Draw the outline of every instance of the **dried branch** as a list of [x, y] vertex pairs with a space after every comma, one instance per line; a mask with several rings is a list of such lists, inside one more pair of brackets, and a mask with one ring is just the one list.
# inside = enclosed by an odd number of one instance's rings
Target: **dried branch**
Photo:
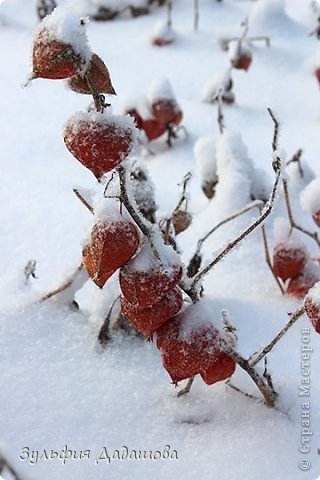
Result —
[[264, 382], [264, 381], [250, 363], [231, 347], [229, 343], [222, 338], [220, 340], [222, 350], [236, 362], [242, 369], [246, 371], [258, 388], [263, 396], [266, 404], [270, 407], [274, 407], [275, 405], [277, 394], [271, 389], [269, 385]]
[[304, 307], [302, 307], [292, 314], [291, 313], [291, 317], [289, 321], [285, 326], [268, 345], [266, 345], [254, 359], [249, 364], [253, 367], [259, 363], [274, 347], [281, 339], [285, 334], [299, 319], [305, 312]]
[[246, 38], [249, 30], [249, 20], [247, 16], [242, 22], [241, 24], [244, 28], [243, 32], [239, 40], [239, 46], [241, 47], [242, 44]]
[[317, 244], [320, 249], [320, 239], [318, 233], [314, 231], [310, 231], [301, 226], [297, 224], [293, 216], [292, 210], [289, 193], [288, 188], [288, 184], [286, 179], [283, 179], [283, 188], [286, 206], [289, 220], [292, 229], [296, 229], [296, 230], [300, 231], [314, 240]]
[[121, 308], [120, 308], [115, 318], [114, 322], [112, 326], [112, 331], [116, 331], [120, 328], [122, 320], [123, 320], [123, 316]]
[[219, 128], [219, 131], [221, 135], [223, 134], [225, 126], [224, 125], [224, 118], [222, 104], [222, 89], [220, 89], [217, 98], [217, 106], [218, 104], [217, 111], [217, 120]]
[[162, 219], [160, 226], [161, 230], [165, 233], [163, 233], [164, 241], [166, 244], [170, 243], [169, 240], [171, 225], [172, 225], [174, 216], [175, 216], [182, 206], [185, 201], [186, 203], [188, 199], [186, 193], [187, 186], [190, 181], [192, 177], [192, 173], [188, 172], [183, 178], [182, 183], [177, 185], [182, 185], [182, 191], [180, 197], [176, 206], [170, 215], [166, 218]]
[[172, 12], [173, 0], [167, 0], [167, 27], [170, 28], [172, 27]]
[[194, 0], [194, 31], [197, 32], [199, 27], [199, 0]]
[[225, 382], [226, 386], [227, 386], [232, 389], [239, 393], [240, 393], [246, 397], [252, 399], [256, 401], [261, 401], [260, 398], [257, 397], [242, 390], [238, 387], [231, 383], [230, 379], [229, 379]]
[[36, 260], [29, 260], [24, 269], [25, 281], [26, 284], [28, 284], [30, 277], [31, 277], [35, 279], [39, 278], [36, 275]]
[[89, 211], [93, 214], [94, 214], [94, 210], [92, 206], [88, 203], [80, 193], [78, 189], [74, 188], [73, 187], [73, 191], [77, 197]]
[[117, 296], [111, 305], [107, 315], [100, 329], [98, 337], [99, 343], [104, 346], [109, 341], [110, 337], [110, 332], [109, 328], [113, 309], [115, 305], [119, 300], [121, 296]]
[[262, 201], [258, 200], [256, 200], [242, 209], [223, 220], [216, 225], [205, 235], [201, 238], [199, 240], [197, 245], [196, 254], [199, 254], [204, 243], [207, 239], [221, 227], [231, 221], [237, 218], [251, 210], [255, 208], [260, 208], [263, 203]]
[[152, 240], [152, 234], [151, 230], [147, 224], [143, 220], [141, 216], [138, 211], [136, 211], [129, 198], [127, 190], [128, 189], [127, 180], [127, 175], [125, 167], [120, 164], [117, 168], [120, 184], [120, 200], [126, 208], [128, 212], [145, 237], [149, 243], [151, 249], [155, 257], [161, 262], [161, 258], [159, 253], [156, 248]]
[[[304, 228], [297, 224], [293, 216], [290, 199], [288, 188], [287, 180], [283, 178], [283, 187], [285, 199], [286, 206], [291, 228], [295, 228], [313, 239], [317, 244], [320, 248], [320, 242], [319, 235], [315, 232], [310, 231]], [[274, 152], [277, 150], [278, 146], [279, 127], [279, 123], [275, 116], [270, 108], [267, 109], [275, 125], [273, 142], [272, 143], [272, 147]], [[300, 152], [298, 151], [296, 155]]]
[[289, 161], [288, 160], [286, 164], [287, 166], [290, 165], [292, 163], [298, 163], [298, 167], [300, 176], [302, 178], [304, 178], [304, 174], [301, 163], [301, 158], [303, 151], [302, 149], [298, 149], [298, 150]]
[[5, 469], [10, 473], [10, 474], [13, 478], [13, 480], [22, 480], [22, 478], [17, 472], [14, 468], [4, 456], [0, 453], [0, 476]]
[[[283, 296], [285, 292], [284, 288], [279, 279], [276, 275], [274, 271], [273, 265], [271, 259], [269, 251], [267, 236], [266, 232], [265, 225], [262, 225], [261, 229], [265, 256], [265, 260], [277, 284]], [[261, 207], [259, 207], [260, 213], [261, 214], [262, 212]]]
[[84, 265], [81, 261], [81, 264], [77, 267], [76, 271], [72, 274], [68, 281], [66, 282], [56, 289], [50, 292], [44, 296], [39, 300], [39, 303], [42, 303], [47, 300], [55, 296], [60, 293], [61, 293], [71, 286], [76, 279], [78, 275], [82, 270], [84, 267]]
[[[227, 51], [229, 48], [229, 44], [232, 42], [239, 41], [241, 37], [236, 36], [234, 37], [222, 37], [218, 40], [220, 47], [223, 51]], [[266, 46], [266, 47], [270, 47], [271, 43], [270, 37], [266, 36], [256, 36], [254, 37], [247, 37], [247, 42], [250, 46], [251, 45], [255, 42], [261, 41], [265, 42]]]
[[271, 108], [267, 108], [267, 110], [272, 119], [274, 123], [274, 133], [272, 143], [272, 147], [274, 153], [278, 148], [278, 143], [280, 126], [279, 122], [275, 116]]
[[189, 393], [191, 389], [195, 377], [192, 377], [188, 379], [186, 386], [177, 393], [177, 397], [180, 397], [185, 395]]
[[[255, 221], [243, 232], [234, 240], [227, 245], [219, 255], [196, 275], [195, 276], [191, 285], [190, 292], [190, 296], [193, 297], [196, 295], [194, 291], [197, 283], [218, 263], [227, 255], [259, 226], [264, 223], [267, 217], [271, 214], [273, 207], [281, 176], [281, 157], [277, 157], [273, 159], [272, 165], [276, 175], [272, 191], [269, 199], [257, 220]], [[274, 122], [274, 132], [272, 144], [274, 150], [276, 150], [278, 139], [279, 125], [273, 113], [269, 107], [268, 111]]]
[[219, 255], [196, 275], [191, 285], [191, 290], [195, 289], [196, 284], [218, 263], [226, 256], [240, 243], [248, 236], [259, 226], [265, 221], [267, 217], [271, 214], [273, 207], [279, 183], [281, 175], [281, 163], [280, 158], [276, 165], [274, 162], [274, 166], [276, 173], [275, 182], [272, 190], [270, 198], [264, 208], [260, 216], [243, 232], [234, 240], [227, 245]]

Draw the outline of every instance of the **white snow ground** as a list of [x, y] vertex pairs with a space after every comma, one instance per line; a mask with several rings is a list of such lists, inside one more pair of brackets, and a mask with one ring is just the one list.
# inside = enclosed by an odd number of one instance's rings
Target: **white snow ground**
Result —
[[[301, 441], [301, 400], [299, 396], [301, 351], [301, 329], [310, 325], [306, 318], [301, 319], [269, 356], [269, 366], [279, 397], [278, 410], [272, 410], [220, 384], [209, 387], [197, 378], [189, 395], [178, 399], [153, 344], [118, 333], [103, 352], [97, 346], [99, 301], [109, 305], [115, 289], [113, 280], [101, 293], [89, 284], [77, 295], [82, 310], [74, 313], [52, 300], [39, 305], [34, 302], [54, 286], [81, 261], [80, 241], [87, 234], [90, 215], [72, 193], [72, 186], [95, 187], [95, 179], [65, 149], [60, 132], [69, 116], [87, 106], [89, 98], [66, 91], [61, 81], [37, 80], [27, 89], [20, 88], [30, 71], [30, 51], [36, 19], [32, 2], [5, 0], [0, 6], [0, 59], [1, 157], [0, 212], [1, 235], [0, 352], [1, 377], [0, 398], [0, 433], [1, 449], [25, 479], [116, 479], [165, 478], [239, 480], [316, 480], [320, 471], [320, 445], [319, 382], [320, 338], [312, 331], [310, 341], [313, 350], [311, 364], [311, 451], [305, 455], [298, 451]], [[184, 113], [183, 123], [190, 134], [186, 141], [178, 140], [170, 151], [162, 138], [150, 145], [156, 155], [145, 157], [156, 191], [161, 214], [166, 214], [175, 206], [179, 191], [175, 186], [190, 168], [194, 173], [190, 191], [194, 224], [178, 239], [186, 262], [194, 251], [198, 237], [224, 217], [228, 204], [208, 202], [202, 193], [193, 153], [194, 143], [200, 136], [217, 133], [216, 107], [199, 101], [204, 83], [218, 71], [228, 67], [228, 54], [219, 50], [219, 36], [239, 34], [240, 23], [257, 3], [249, 0], [200, 0], [200, 28], [198, 34], [193, 32], [192, 0], [174, 0], [173, 25], [177, 39], [173, 45], [162, 48], [152, 47], [149, 40], [155, 23], [166, 16], [162, 8], [149, 16], [132, 19], [122, 17], [111, 23], [89, 23], [88, 35], [91, 46], [107, 63], [118, 97], [113, 102], [115, 112], [126, 89], [131, 88], [146, 93], [152, 78], [167, 75]], [[315, 38], [307, 35], [316, 25], [310, 13], [309, 0], [286, 0], [287, 17], [277, 12], [271, 20], [262, 9], [254, 16], [253, 34], [271, 34], [271, 48], [256, 44], [252, 66], [248, 73], [235, 71], [233, 75], [236, 104], [225, 108], [225, 121], [229, 128], [240, 132], [255, 166], [264, 168], [271, 177], [271, 142], [273, 127], [266, 109], [271, 106], [282, 121], [281, 144], [290, 157], [300, 147], [316, 174], [320, 175], [319, 153], [320, 103], [318, 85], [313, 74], [314, 60], [320, 47]], [[287, 313], [295, 310], [300, 302], [281, 296], [264, 262], [260, 236], [258, 231], [214, 270], [205, 281], [206, 294], [214, 300], [217, 321], [224, 307], [238, 329], [239, 349], [246, 357], [271, 340], [286, 321]], [[178, 460], [129, 460], [94, 463], [105, 445], [109, 454], [123, 446], [137, 450], [160, 450], [166, 445], [178, 452]], [[89, 460], [68, 460], [64, 466], [57, 460], [40, 460], [34, 465], [18, 459], [22, 449], [61, 451], [66, 443], [71, 450], [91, 450]], [[249, 222], [254, 214], [248, 216], [220, 230], [205, 246], [206, 261]], [[36, 259], [38, 280], [31, 280], [32, 288], [23, 284], [23, 268], [30, 258]], [[253, 394], [259, 394], [247, 375], [238, 368], [232, 382]], [[311, 218], [298, 206], [298, 193], [294, 205], [299, 221], [314, 229]], [[311, 468], [305, 472], [298, 467], [301, 459], [311, 460]], [[283, 4], [280, 0], [265, 0], [277, 8]], [[273, 223], [267, 223], [271, 241]], [[307, 243], [315, 254], [314, 245], [307, 238]], [[280, 200], [278, 210], [283, 215], [283, 204]]]

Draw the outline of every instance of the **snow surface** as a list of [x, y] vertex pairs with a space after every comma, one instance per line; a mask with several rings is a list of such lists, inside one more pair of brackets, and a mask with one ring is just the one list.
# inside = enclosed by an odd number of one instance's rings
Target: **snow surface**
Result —
[[[95, 183], [91, 173], [68, 155], [62, 140], [63, 125], [74, 112], [87, 109], [88, 98], [65, 90], [61, 82], [40, 80], [27, 90], [19, 88], [30, 69], [30, 51], [37, 20], [33, 2], [6, 0], [0, 5], [1, 97], [1, 167], [0, 203], [1, 207], [0, 340], [1, 385], [0, 392], [0, 448], [23, 477], [32, 480], [140, 479], [153, 478], [244, 480], [316, 480], [320, 472], [319, 440], [320, 426], [319, 338], [305, 316], [297, 322], [269, 356], [268, 367], [279, 395], [278, 410], [271, 409], [229, 388], [223, 383], [208, 387], [197, 377], [189, 395], [178, 399], [154, 345], [120, 330], [113, 334], [113, 341], [103, 350], [97, 343], [97, 335], [111, 304], [118, 294], [117, 278], [112, 278], [101, 291], [89, 282], [75, 295], [81, 309], [76, 313], [54, 299], [41, 304], [35, 303], [40, 297], [61, 284], [81, 261], [81, 241], [93, 217], [71, 191], [76, 184], [102, 195], [103, 187]], [[169, 150], [163, 137], [152, 143], [153, 156], [147, 152], [143, 154], [156, 189], [159, 218], [175, 208], [181, 189], [178, 185], [187, 171], [193, 170], [189, 206], [193, 216], [192, 226], [177, 238], [186, 265], [199, 238], [226, 216], [226, 210], [239, 210], [248, 195], [249, 180], [239, 184], [240, 193], [224, 211], [217, 198], [209, 202], [203, 195], [193, 153], [193, 144], [201, 136], [218, 134], [216, 106], [199, 102], [202, 85], [217, 72], [226, 71], [229, 64], [228, 55], [219, 48], [218, 38], [239, 35], [241, 21], [250, 14], [250, 34], [271, 35], [271, 48], [254, 45], [252, 65], [248, 73], [233, 71], [236, 103], [224, 109], [226, 127], [240, 133], [255, 167], [262, 168], [269, 183], [273, 180], [271, 141], [274, 127], [266, 109], [271, 106], [281, 122], [279, 145], [291, 154], [302, 148], [310, 166], [319, 177], [319, 86], [309, 65], [318, 49], [317, 39], [308, 35], [316, 26], [316, 17], [310, 13], [309, 0], [243, 0], [201, 0], [199, 32], [193, 33], [193, 1], [174, 0], [173, 27], [178, 34], [176, 42], [166, 47], [152, 47], [149, 36], [154, 24], [165, 17], [164, 9], [155, 9], [152, 15], [131, 19], [124, 16], [108, 24], [90, 22], [87, 28], [92, 50], [106, 60], [119, 97], [130, 87], [145, 92], [152, 79], [161, 75], [169, 78], [184, 113], [183, 123], [190, 134], [185, 141], [182, 134]], [[215, 268], [204, 280], [205, 294], [212, 299], [215, 321], [221, 322], [221, 309], [227, 309], [231, 322], [236, 326], [240, 352], [247, 357], [268, 343], [287, 321], [287, 315], [301, 305], [294, 298], [282, 297], [264, 261], [261, 232], [257, 231]], [[299, 470], [301, 433], [301, 399], [300, 395], [302, 328], [310, 328], [311, 362], [311, 452], [306, 456], [311, 462], [311, 470]], [[131, 449], [156, 451], [168, 445], [178, 451], [178, 460], [94, 462], [104, 445], [111, 452], [126, 445]], [[243, 230], [258, 213], [250, 212], [219, 229], [203, 246], [204, 263]], [[92, 460], [40, 460], [34, 465], [18, 459], [22, 448], [29, 446], [31, 450], [62, 450], [65, 444], [73, 450], [91, 449]], [[259, 393], [246, 373], [237, 368], [232, 381], [236, 386], [259, 397]], [[314, 230], [312, 218], [301, 209], [299, 196], [292, 195], [294, 217], [307, 228]], [[275, 213], [265, 222], [271, 245], [274, 217], [285, 214], [283, 195], [279, 192]], [[37, 278], [25, 285], [23, 268], [32, 257], [37, 260]], [[312, 256], [318, 253], [313, 239], [304, 238]], [[115, 112], [119, 112], [119, 98], [112, 100]], [[69, 1], [72, 8], [87, 2]]]

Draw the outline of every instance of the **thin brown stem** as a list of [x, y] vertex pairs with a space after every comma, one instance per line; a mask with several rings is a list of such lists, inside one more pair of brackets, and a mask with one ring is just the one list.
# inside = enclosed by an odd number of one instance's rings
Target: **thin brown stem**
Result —
[[121, 296], [117, 296], [114, 300], [111, 305], [107, 315], [101, 327], [99, 332], [98, 339], [101, 345], [105, 345], [109, 341], [110, 337], [110, 329], [109, 329], [111, 318], [112, 312], [115, 305], [119, 300]]
[[310, 231], [301, 226], [297, 224], [293, 216], [293, 214], [290, 199], [287, 180], [283, 178], [283, 188], [286, 206], [289, 220], [292, 229], [295, 229], [300, 231], [314, 240], [317, 244], [320, 249], [320, 240], [319, 236], [317, 232]]
[[267, 110], [272, 119], [274, 123], [274, 133], [272, 143], [272, 150], [275, 151], [278, 149], [278, 143], [280, 126], [279, 122], [271, 109], [271, 108], [268, 107]]
[[[222, 50], [226, 51], [229, 47], [229, 44], [232, 42], [238, 41], [242, 38], [240, 37], [223, 37], [219, 39], [219, 40]], [[270, 47], [271, 44], [270, 37], [266, 36], [257, 36], [255, 37], [247, 37], [247, 41], [250, 45], [251, 44], [257, 41], [264, 41], [267, 47]]]
[[88, 203], [80, 193], [78, 189], [74, 188], [73, 187], [73, 191], [77, 197], [89, 211], [93, 214], [94, 214], [94, 210], [92, 206]]
[[6, 469], [10, 474], [13, 479], [14, 480], [22, 480], [22, 478], [17, 472], [14, 468], [4, 456], [0, 453], [0, 475], [2, 474], [3, 470], [5, 470]]
[[[255, 221], [233, 241], [228, 244], [220, 254], [194, 277], [190, 290], [192, 297], [193, 295], [192, 291], [195, 290], [196, 284], [227, 255], [259, 226], [264, 223], [267, 217], [271, 214], [273, 207], [281, 176], [281, 157], [277, 157], [273, 159], [272, 165], [276, 175], [272, 191], [270, 197], [258, 219]], [[274, 151], [277, 149], [279, 126], [278, 122], [270, 108], [267, 109], [274, 123], [274, 133], [272, 142], [272, 146]]]
[[117, 313], [115, 320], [112, 326], [112, 331], [117, 331], [120, 327], [122, 319], [122, 312], [121, 308], [120, 308]]
[[270, 198], [260, 216], [243, 232], [234, 240], [227, 245], [217, 257], [195, 276], [191, 286], [192, 291], [198, 282], [226, 256], [240, 243], [248, 236], [259, 226], [262, 224], [271, 213], [273, 208], [274, 203], [281, 175], [281, 171], [280, 164], [274, 167], [277, 169], [276, 176], [272, 192]]
[[199, 0], [194, 0], [194, 31], [197, 32], [199, 27]]
[[225, 382], [226, 386], [227, 386], [232, 389], [248, 398], [252, 399], [256, 401], [261, 401], [261, 399], [240, 389], [240, 388], [231, 383], [230, 379], [229, 379]]
[[[263, 244], [266, 262], [283, 296], [285, 293], [285, 291], [279, 279], [276, 275], [274, 271], [273, 265], [271, 259], [269, 249], [267, 237], [265, 225], [262, 225], [261, 229], [262, 235]], [[260, 215], [261, 213], [261, 207], [259, 207], [260, 211]]]
[[219, 131], [221, 135], [223, 134], [225, 126], [224, 125], [224, 118], [222, 104], [222, 89], [220, 89], [218, 94], [217, 97], [217, 120], [219, 128]]
[[292, 163], [297, 163], [298, 165], [299, 173], [301, 178], [305, 177], [304, 176], [303, 168], [302, 167], [301, 162], [301, 158], [303, 151], [302, 149], [298, 149], [298, 150], [289, 161], [288, 160], [286, 164], [287, 166], [290, 165]]
[[173, 0], [167, 0], [167, 27], [170, 28], [172, 27], [172, 8]]
[[126, 169], [121, 164], [117, 168], [118, 173], [120, 182], [120, 199], [123, 204], [126, 208], [131, 217], [144, 235], [149, 243], [151, 249], [155, 257], [161, 262], [161, 258], [159, 253], [152, 240], [152, 234], [151, 230], [131, 203], [128, 195], [127, 188], [128, 190]]
[[69, 279], [69, 280], [56, 289], [43, 296], [39, 301], [39, 303], [42, 303], [47, 300], [61, 293], [71, 286], [80, 272], [81, 272], [84, 267], [84, 265], [81, 261], [81, 263], [74, 272]]
[[302, 307], [292, 314], [290, 319], [288, 323], [280, 331], [270, 343], [263, 348], [260, 352], [249, 364], [253, 367], [259, 363], [274, 347], [281, 339], [286, 333], [299, 319], [305, 312], [304, 307]]
[[208, 233], [201, 238], [199, 240], [197, 245], [196, 254], [199, 254], [204, 243], [207, 239], [221, 227], [231, 221], [237, 218], [255, 208], [259, 208], [260, 207], [262, 202], [259, 200], [257, 200], [243, 208], [237, 212], [226, 218], [213, 227]]
[[185, 395], [189, 393], [191, 389], [192, 385], [194, 381], [194, 377], [192, 377], [188, 379], [186, 386], [177, 393], [177, 397], [180, 397]]
[[251, 366], [247, 360], [243, 358], [240, 354], [231, 348], [229, 344], [221, 337], [221, 346], [222, 350], [236, 362], [242, 369], [246, 371], [258, 388], [263, 396], [267, 405], [270, 407], [274, 407], [275, 405], [277, 395], [264, 381], [260, 376], [256, 370]]
[[183, 202], [187, 200], [186, 194], [186, 190], [187, 186], [190, 181], [192, 177], [192, 173], [191, 172], [187, 172], [187, 173], [183, 178], [182, 183], [178, 185], [182, 185], [182, 192], [179, 200], [176, 206], [171, 215], [171, 217], [180, 209], [183, 203]]

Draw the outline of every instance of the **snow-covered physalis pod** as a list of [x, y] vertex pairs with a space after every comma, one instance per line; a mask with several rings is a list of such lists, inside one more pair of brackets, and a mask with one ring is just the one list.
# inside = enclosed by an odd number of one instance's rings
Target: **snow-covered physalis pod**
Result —
[[238, 42], [232, 42], [229, 48], [229, 54], [230, 60], [232, 67], [236, 69], [248, 71], [249, 68], [252, 62], [252, 54], [250, 48]]
[[152, 113], [160, 125], [164, 125], [166, 126], [171, 123], [178, 125], [182, 120], [183, 114], [177, 102], [171, 85], [168, 79], [164, 78], [157, 78], [152, 81], [148, 90], [148, 97], [151, 107]]
[[143, 121], [143, 128], [148, 139], [150, 141], [154, 140], [159, 137], [165, 133], [167, 128], [165, 124], [160, 124], [157, 120], [153, 118], [150, 118]]
[[177, 125], [182, 122], [183, 114], [178, 104], [175, 99], [162, 98], [157, 100], [153, 102], [151, 106], [153, 115], [161, 125], [168, 125], [169, 123], [173, 123]]
[[141, 308], [147, 308], [156, 304], [171, 290], [176, 287], [181, 279], [183, 271], [182, 265], [179, 257], [171, 247], [162, 245], [160, 249], [159, 247], [161, 260], [155, 257], [149, 245], [144, 245], [138, 254], [128, 262], [121, 268], [119, 277], [121, 290], [123, 295], [131, 304], [139, 306]]
[[317, 282], [309, 291], [305, 299], [304, 305], [306, 313], [311, 321], [317, 333], [320, 333], [320, 282]]
[[320, 279], [320, 270], [318, 266], [314, 264], [308, 263], [306, 266], [298, 275], [291, 279], [287, 287], [286, 293], [295, 297], [301, 300], [306, 296], [308, 292]]
[[181, 292], [177, 287], [167, 293], [159, 302], [148, 308], [141, 308], [136, 305], [132, 305], [126, 298], [122, 297], [121, 302], [122, 311], [129, 323], [134, 326], [134, 328], [147, 337], [148, 340], [152, 339], [153, 333], [171, 317], [179, 312], [183, 303], [183, 298]]
[[110, 76], [108, 69], [102, 59], [98, 55], [94, 54], [91, 57], [88, 68], [81, 74], [72, 77], [66, 80], [66, 85], [72, 90], [78, 93], [83, 94], [88, 94], [95, 95], [104, 93], [107, 94], [116, 94], [116, 93], [112, 84]]
[[81, 73], [85, 71], [88, 65], [91, 55], [87, 40], [84, 22], [75, 16], [67, 9], [60, 7], [56, 7], [52, 14], [44, 18], [36, 32], [33, 45], [33, 71], [32, 78], [65, 79]]
[[275, 246], [273, 254], [273, 267], [275, 275], [285, 281], [290, 278], [296, 277], [304, 268], [309, 258], [309, 254], [306, 246], [300, 238], [291, 228], [288, 222], [283, 217], [278, 217], [275, 221], [274, 226]]
[[303, 247], [291, 245], [287, 243], [280, 243], [274, 248], [273, 259], [273, 267], [275, 275], [280, 278], [284, 281], [297, 275], [302, 271], [308, 259], [308, 255], [306, 251]]
[[177, 315], [171, 318], [157, 330], [157, 346], [160, 350], [164, 368], [167, 370], [174, 384], [200, 373], [204, 381], [209, 384], [229, 378], [233, 373], [235, 369], [235, 362], [221, 350], [221, 338], [234, 347], [236, 342], [235, 337], [231, 334], [219, 331], [212, 321], [212, 309], [206, 300], [201, 300], [196, 303], [188, 306]]
[[89, 274], [93, 281], [101, 288], [111, 275], [128, 261], [136, 252], [139, 246], [140, 240], [139, 233], [136, 226], [130, 220], [126, 215], [121, 215], [118, 211], [110, 212], [108, 216], [108, 210], [100, 208], [97, 215], [97, 220], [92, 229], [89, 245], [86, 246], [83, 252], [83, 260]]
[[129, 116], [113, 115], [105, 113], [91, 112], [81, 112], [72, 116], [67, 122], [64, 129], [64, 141], [68, 149], [76, 159], [92, 172], [98, 180], [103, 174], [109, 172], [127, 158], [133, 148], [135, 143], [137, 130], [134, 124], [133, 119]]
[[147, 119], [143, 121], [143, 129], [149, 141], [154, 140], [159, 137], [165, 133], [167, 129], [167, 125], [162, 125], [154, 118], [147, 118]]

